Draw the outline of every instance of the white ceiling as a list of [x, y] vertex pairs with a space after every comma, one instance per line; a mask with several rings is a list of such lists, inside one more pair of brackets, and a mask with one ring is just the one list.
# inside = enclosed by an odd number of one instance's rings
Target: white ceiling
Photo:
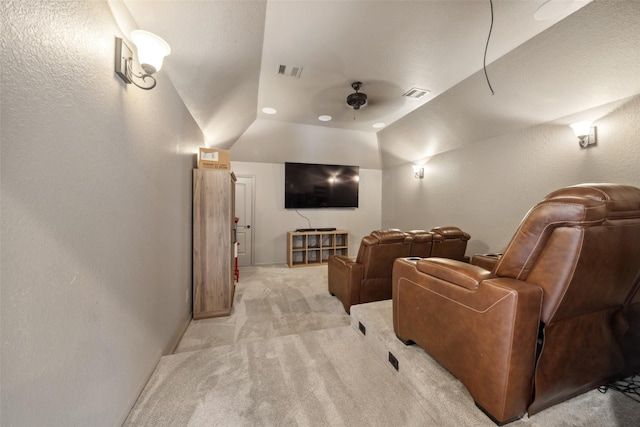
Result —
[[[380, 121], [389, 125], [481, 70], [491, 17], [489, 0], [347, 1], [216, 0], [200, 1], [181, 0], [165, 1], [124, 0], [124, 4], [138, 27], [158, 34], [171, 45], [172, 51], [160, 73], [168, 76], [202, 130], [209, 146], [229, 148], [257, 119], [371, 132], [376, 132], [372, 125]], [[487, 55], [487, 64], [491, 63], [591, 1], [552, 0], [562, 7], [561, 14], [549, 20], [534, 20], [534, 13], [547, 0], [493, 0], [494, 24]], [[369, 96], [369, 104], [356, 112], [346, 105], [346, 96], [353, 92], [350, 85], [357, 80], [364, 82], [361, 91]], [[303, 67], [300, 78], [276, 75], [278, 64]], [[411, 100], [401, 95], [412, 87], [427, 89], [431, 92], [421, 100]], [[264, 106], [278, 109], [277, 115], [266, 115], [261, 111]], [[332, 115], [330, 123], [317, 121], [320, 114]], [[165, 76], [158, 76], [160, 85]]]
[[590, 4], [493, 62], [488, 69], [495, 91], [493, 95], [488, 90], [483, 72], [479, 71], [448, 90], [437, 98], [377, 134], [383, 169], [407, 163], [420, 163], [437, 154], [457, 149], [472, 143], [487, 142], [492, 138], [521, 131], [543, 123], [563, 127], [568, 139], [574, 136], [568, 124], [581, 120], [597, 121], [624, 99], [640, 93], [640, 0], [608, 1], [601, 0]]

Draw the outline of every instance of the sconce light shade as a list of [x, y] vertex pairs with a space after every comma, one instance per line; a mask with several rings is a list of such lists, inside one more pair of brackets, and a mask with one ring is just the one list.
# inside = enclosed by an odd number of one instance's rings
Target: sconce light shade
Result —
[[131, 34], [131, 39], [137, 48], [138, 54], [138, 60], [144, 71], [148, 74], [153, 74], [161, 69], [164, 57], [169, 55], [171, 51], [170, 47], [163, 39], [156, 35], [147, 31], [141, 30], [134, 30]]
[[592, 121], [582, 121], [570, 125], [574, 132], [576, 137], [579, 139], [579, 144], [581, 148], [586, 148], [597, 143], [596, 128], [592, 126]]
[[590, 127], [591, 127], [592, 123], [591, 121], [581, 121], [570, 125], [574, 132], [576, 137], [580, 138], [586, 135], [588, 135]]
[[[136, 30], [132, 32], [131, 37], [136, 45], [138, 52], [138, 59], [143, 72], [138, 73], [133, 70], [133, 56], [132, 51], [126, 43], [120, 38], [116, 37], [115, 60], [115, 72], [127, 84], [133, 84], [142, 89], [148, 90], [153, 89], [156, 85], [156, 80], [152, 75], [157, 72], [161, 68], [164, 57], [168, 55], [171, 51], [169, 45], [161, 38], [149, 32], [141, 30]], [[134, 79], [140, 79], [145, 85], [138, 84]], [[151, 82], [149, 85], [147, 79]]]
[[424, 167], [421, 165], [413, 165], [414, 176], [416, 179], [420, 179], [424, 178]]

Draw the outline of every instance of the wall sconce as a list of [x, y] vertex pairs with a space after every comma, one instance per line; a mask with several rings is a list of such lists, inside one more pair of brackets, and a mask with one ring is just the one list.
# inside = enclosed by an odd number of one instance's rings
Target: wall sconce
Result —
[[586, 148], [593, 145], [597, 145], [597, 138], [596, 127], [592, 125], [592, 121], [582, 121], [570, 125], [574, 132], [576, 137], [579, 139], [579, 144], [581, 148]]
[[414, 177], [417, 179], [423, 179], [424, 177], [424, 167], [421, 165], [413, 165]]
[[[156, 85], [156, 80], [152, 75], [160, 70], [164, 57], [170, 54], [171, 50], [169, 45], [161, 38], [152, 33], [141, 30], [136, 30], [131, 32], [131, 39], [137, 48], [139, 64], [144, 72], [137, 73], [133, 71], [133, 58], [132, 51], [126, 43], [120, 38], [116, 37], [115, 62], [115, 72], [128, 84], [132, 83], [136, 86], [142, 89], [147, 90], [153, 89]], [[140, 85], [133, 79], [140, 79], [146, 83], [147, 79], [151, 80], [151, 85]]]

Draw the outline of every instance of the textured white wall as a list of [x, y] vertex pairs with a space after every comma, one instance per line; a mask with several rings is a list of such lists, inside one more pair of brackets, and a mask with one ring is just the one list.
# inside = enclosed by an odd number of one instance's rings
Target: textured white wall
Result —
[[[390, 168], [503, 135], [510, 134], [569, 115], [640, 93], [640, 1], [598, 0], [589, 4], [490, 64], [487, 70], [496, 94], [491, 93], [486, 83], [484, 71], [480, 70], [406, 116], [378, 132], [383, 169]], [[488, 49], [493, 51], [493, 40]], [[502, 25], [498, 18], [496, 28]]]
[[119, 426], [161, 355], [169, 352], [190, 320], [190, 302], [184, 301], [191, 288], [191, 172], [197, 147], [203, 144], [202, 134], [169, 81], [159, 72], [157, 88], [149, 92], [125, 86], [113, 71], [114, 37], [120, 33], [106, 2], [64, 1], [2, 2], [1, 163], [1, 379], [1, 426]]
[[[565, 186], [588, 182], [613, 182], [640, 186], [640, 146], [638, 139], [640, 132], [640, 96], [635, 96], [566, 118], [519, 132], [490, 139], [432, 157], [425, 166], [425, 177], [421, 180], [414, 179], [411, 164], [383, 170], [383, 227], [416, 228], [430, 228], [440, 225], [455, 225], [472, 234], [466, 254], [500, 251], [504, 249], [526, 212], [551, 191]], [[585, 118], [593, 119], [598, 131], [598, 146], [580, 150], [577, 140], [568, 124]]]
[[269, 120], [257, 119], [231, 148], [231, 155], [236, 161], [265, 163], [298, 162], [329, 164], [355, 165], [369, 169], [381, 169], [381, 161], [376, 133], [351, 130], [338, 129], [327, 127], [298, 124]]
[[294, 210], [284, 209], [284, 163], [257, 163], [232, 161], [232, 169], [237, 175], [248, 176], [255, 176], [255, 219], [252, 224], [254, 236], [254, 264], [279, 264], [286, 263], [286, 254], [287, 232], [300, 228], [332, 227], [349, 230], [350, 255], [355, 257], [362, 237], [379, 228], [381, 223], [381, 191], [382, 171], [360, 168], [359, 205], [358, 209], [301, 209], [297, 211], [309, 219], [310, 224]]

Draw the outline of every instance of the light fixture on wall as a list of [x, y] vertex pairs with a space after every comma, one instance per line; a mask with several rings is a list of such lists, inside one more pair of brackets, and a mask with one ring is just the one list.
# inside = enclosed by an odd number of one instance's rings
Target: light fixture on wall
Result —
[[[115, 60], [115, 72], [128, 84], [133, 84], [138, 87], [145, 90], [153, 89], [156, 85], [156, 79], [152, 76], [161, 68], [164, 57], [170, 54], [171, 50], [169, 45], [160, 37], [147, 31], [141, 30], [136, 30], [131, 33], [131, 39], [137, 48], [138, 57], [138, 61], [143, 71], [138, 73], [133, 70], [133, 58], [132, 51], [123, 39], [116, 37]], [[135, 79], [142, 80], [143, 84], [138, 84]]]
[[417, 179], [423, 179], [424, 177], [424, 167], [421, 165], [413, 165], [413, 167], [414, 177]]
[[570, 125], [574, 132], [576, 137], [579, 139], [579, 144], [581, 148], [586, 148], [593, 145], [597, 145], [597, 140], [596, 127], [592, 125], [592, 121], [582, 121]]

